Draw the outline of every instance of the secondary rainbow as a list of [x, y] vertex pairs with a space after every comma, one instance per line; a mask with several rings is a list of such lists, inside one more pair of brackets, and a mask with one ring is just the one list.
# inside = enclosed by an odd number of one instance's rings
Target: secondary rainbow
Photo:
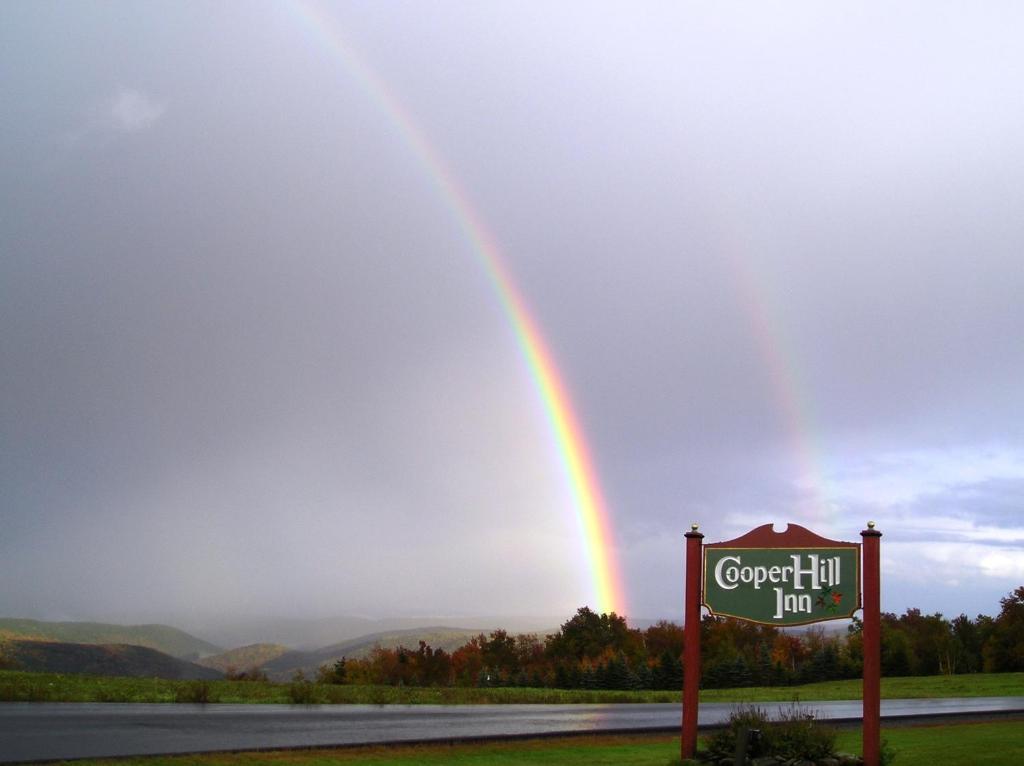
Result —
[[293, 9], [304, 27], [333, 56], [340, 61], [351, 78], [392, 122], [437, 189], [439, 196], [460, 228], [488, 279], [514, 332], [518, 345], [536, 387], [564, 468], [579, 527], [591, 580], [592, 596], [599, 611], [626, 612], [625, 594], [614, 546], [610, 517], [583, 433], [556, 365], [539, 328], [504, 264], [499, 246], [476, 212], [457, 180], [407, 110], [377, 73], [360, 57], [346, 40], [338, 23], [326, 9], [311, 0], [293, 0], [284, 6]]
[[770, 275], [758, 271], [740, 224], [742, 217], [718, 209], [708, 214], [711, 220], [729, 221], [730, 225], [721, 224], [717, 226], [722, 255], [730, 274], [731, 280], [749, 325], [752, 339], [764, 366], [788, 441], [796, 472], [795, 484], [805, 495], [802, 510], [828, 531], [836, 534], [840, 517], [837, 505], [833, 502], [823, 458], [823, 450], [818, 441], [812, 399], [802, 382], [808, 377], [803, 374], [790, 335], [786, 331], [778, 301], [773, 300]]

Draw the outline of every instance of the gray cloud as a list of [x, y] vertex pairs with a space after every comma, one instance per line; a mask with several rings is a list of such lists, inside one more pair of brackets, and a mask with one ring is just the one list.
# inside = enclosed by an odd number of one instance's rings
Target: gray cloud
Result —
[[[46, 616], [394, 613], [566, 613], [592, 597], [581, 539], [556, 447], [513, 331], [454, 212], [396, 116], [380, 108], [356, 69], [289, 5], [216, 6], [117, 4], [69, 7], [13, 6], [0, 9], [0, 163], [0, 359], [3, 513], [0, 613]], [[682, 531], [697, 520], [711, 539], [724, 539], [765, 521], [792, 521], [847, 539], [876, 517], [889, 547], [886, 606], [990, 613], [1020, 578], [1023, 326], [1024, 105], [1017, 82], [1019, 9], [1011, 5], [839, 9], [817, 5], [632, 7], [336, 3], [324, 7], [445, 161], [494, 236], [565, 377], [611, 507], [632, 615], [679, 617]], [[84, 120], [95, 138], [55, 153], [51, 136]], [[917, 545], [929, 563], [912, 572], [905, 555]], [[938, 591], [927, 577], [963, 569]]]

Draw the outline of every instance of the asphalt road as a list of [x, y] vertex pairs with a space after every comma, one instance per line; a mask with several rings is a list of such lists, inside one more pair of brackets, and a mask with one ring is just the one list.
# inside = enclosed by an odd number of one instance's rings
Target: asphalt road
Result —
[[[335, 706], [33, 703], [0, 703], [0, 762], [70, 758], [320, 746], [342, 746], [377, 743], [466, 740], [566, 733], [678, 730], [682, 709], [676, 704], [398, 706], [342, 705]], [[881, 713], [885, 719], [914, 718], [1024, 715], [1024, 697], [923, 700], [883, 700]], [[839, 721], [860, 719], [860, 701], [808, 702], [803, 706], [820, 717]], [[726, 720], [733, 705], [704, 703], [700, 708], [699, 725], [712, 726]], [[787, 705], [764, 702], [758, 706], [770, 711]]]

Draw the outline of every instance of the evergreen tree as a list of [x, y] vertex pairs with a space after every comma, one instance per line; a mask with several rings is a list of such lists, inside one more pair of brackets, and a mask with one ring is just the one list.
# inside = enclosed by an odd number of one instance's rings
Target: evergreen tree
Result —
[[753, 673], [753, 678], [754, 684], [762, 686], [770, 685], [772, 683], [773, 667], [770, 648], [766, 641], [762, 641], [758, 646], [756, 664]]
[[598, 680], [595, 672], [590, 666], [584, 666], [580, 672], [579, 681], [579, 688], [583, 689], [592, 690], [598, 688]]
[[748, 663], [742, 655], [737, 655], [731, 666], [728, 670], [728, 685], [732, 687], [747, 687], [752, 685], [752, 675]]
[[678, 657], [668, 650], [664, 650], [661, 654], [652, 674], [652, 680], [653, 688], [661, 690], [681, 690], [683, 682], [683, 668], [682, 663]]
[[657, 688], [654, 685], [652, 668], [644, 661], [635, 669], [636, 688], [646, 690]]
[[624, 656], [620, 653], [619, 655], [610, 659], [605, 666], [605, 688], [619, 690], [627, 690], [633, 687], [633, 680]]

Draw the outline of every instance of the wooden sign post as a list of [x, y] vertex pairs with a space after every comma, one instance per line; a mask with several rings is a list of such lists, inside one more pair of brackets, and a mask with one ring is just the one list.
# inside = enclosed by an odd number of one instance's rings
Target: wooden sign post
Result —
[[703, 534], [698, 531], [698, 527], [695, 523], [686, 535], [686, 571], [684, 629], [684, 680], [682, 722], [682, 759], [692, 758], [696, 750], [700, 676], [701, 670], [700, 624], [701, 616], [701, 567]]
[[829, 540], [793, 523], [783, 533], [776, 533], [768, 523], [732, 540], [704, 545], [696, 524], [686, 536], [686, 578], [684, 620], [684, 678], [681, 751], [683, 759], [694, 757], [696, 749], [701, 657], [700, 638], [701, 605], [713, 615], [727, 616], [750, 622], [783, 627], [847, 618], [864, 607], [864, 766], [878, 766], [880, 734], [880, 636], [879, 533], [869, 521], [869, 529], [862, 532], [864, 581], [863, 603], [861, 589], [862, 543]]
[[878, 766], [880, 761], [880, 541], [881, 533], [875, 529], [875, 523], [868, 521], [868, 529], [862, 531], [864, 567], [863, 610], [863, 754], [865, 766]]

